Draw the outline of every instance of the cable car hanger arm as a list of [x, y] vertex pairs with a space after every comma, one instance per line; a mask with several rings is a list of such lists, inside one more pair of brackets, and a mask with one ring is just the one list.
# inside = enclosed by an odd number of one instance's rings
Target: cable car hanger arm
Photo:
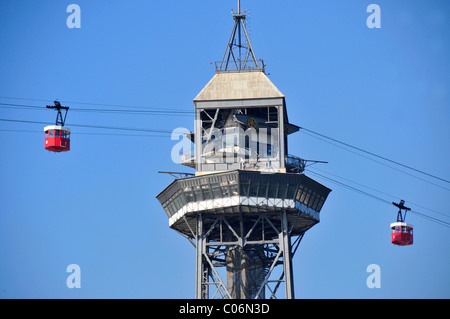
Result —
[[[64, 126], [69, 108], [68, 106], [62, 106], [59, 101], [55, 100], [54, 103], [55, 104], [54, 106], [50, 105], [46, 105], [46, 107], [52, 109], [56, 109], [58, 113], [57, 114], [56, 121], [55, 125], [59, 125]], [[66, 111], [65, 113], [64, 120], [62, 116], [62, 115], [61, 110], [65, 110]]]

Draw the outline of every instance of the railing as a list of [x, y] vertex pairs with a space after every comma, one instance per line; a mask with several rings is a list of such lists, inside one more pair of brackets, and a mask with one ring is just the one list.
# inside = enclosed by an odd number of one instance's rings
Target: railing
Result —
[[287, 155], [285, 159], [286, 167], [287, 170], [293, 172], [301, 173], [305, 170], [306, 162], [305, 160], [293, 155]]
[[192, 149], [190, 151], [183, 153], [180, 154], [180, 164], [190, 167], [195, 168], [195, 151], [196, 150]]
[[256, 61], [256, 66], [253, 60], [253, 59], [248, 58], [247, 61], [243, 61], [241, 62], [237, 59], [236, 64], [233, 60], [229, 59], [228, 63], [225, 61], [218, 61], [214, 62], [215, 68], [215, 72], [217, 73], [224, 72], [228, 72], [257, 71], [261, 71], [265, 72], [265, 66], [263, 60], [260, 59]]
[[[215, 169], [217, 165], [217, 170], [240, 169], [279, 169], [279, 164], [278, 166], [279, 160], [276, 158], [260, 158], [256, 161], [244, 160], [241, 156], [235, 159], [236, 162], [232, 162], [228, 163], [226, 161], [222, 162], [223, 161], [216, 162], [217, 159], [206, 162], [203, 164], [214, 166]], [[293, 155], [289, 155], [285, 157], [285, 163], [287, 171], [292, 172], [298, 173], [302, 173], [305, 169], [307, 161], [303, 159]], [[194, 151], [192, 148], [191, 152], [188, 152], [180, 154], [180, 164], [191, 167], [195, 167], [195, 158]]]
[[248, 14], [249, 10], [247, 9], [241, 8], [237, 8], [239, 9], [231, 9], [231, 12], [232, 16], [244, 16], [244, 17]]

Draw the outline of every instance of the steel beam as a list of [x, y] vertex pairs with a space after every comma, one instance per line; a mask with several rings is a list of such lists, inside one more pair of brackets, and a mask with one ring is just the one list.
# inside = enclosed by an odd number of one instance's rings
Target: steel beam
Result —
[[[270, 298], [276, 298], [276, 294], [281, 283], [285, 282], [285, 295], [288, 300], [294, 298], [294, 291], [292, 269], [292, 250], [290, 230], [287, 214], [284, 210], [281, 214], [265, 214], [249, 225], [245, 225], [242, 218], [230, 220], [226, 217], [208, 214], [198, 214], [195, 233], [197, 258], [196, 279], [196, 299], [207, 299], [216, 297], [245, 299], [250, 298], [265, 298], [266, 287], [270, 293]], [[279, 265], [283, 266], [282, 274], [278, 280], [270, 280], [273, 269]], [[268, 240], [264, 238], [265, 228], [278, 232], [278, 237]], [[222, 279], [220, 274], [224, 272], [219, 270], [220, 267], [226, 267], [227, 278]], [[272, 289], [268, 284], [276, 282], [276, 286]], [[210, 286], [214, 286], [217, 290], [210, 290]], [[297, 246], [300, 240], [295, 240]]]

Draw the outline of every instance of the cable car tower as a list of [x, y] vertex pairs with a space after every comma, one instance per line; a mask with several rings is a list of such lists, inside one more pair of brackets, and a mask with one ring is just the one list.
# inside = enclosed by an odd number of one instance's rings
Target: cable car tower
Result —
[[288, 153], [288, 136], [298, 131], [299, 127], [290, 123], [288, 118], [285, 97], [265, 74], [263, 66], [256, 59], [245, 28], [245, 17], [238, 1], [238, 11], [232, 11], [234, 26], [223, 60], [216, 64], [216, 73], [194, 99], [195, 117], [195, 130], [186, 135], [187, 142], [192, 145], [180, 155], [181, 164], [195, 169], [195, 176], [178, 176], [160, 193], [156, 196], [169, 218], [169, 227], [175, 230], [190, 241], [196, 249], [196, 299], [220, 298], [243, 299], [275, 298], [284, 291], [284, 297], [288, 299], [294, 298], [293, 257], [306, 231], [319, 222], [321, 210], [331, 190], [302, 173], [308, 161]]
[[[55, 125], [46, 126], [44, 129], [45, 137], [45, 149], [54, 152], [65, 152], [70, 150], [70, 136], [71, 132], [69, 128], [64, 127], [65, 122], [69, 108], [68, 106], [62, 106], [59, 101], [55, 100], [53, 105], [47, 105], [46, 107], [50, 109], [56, 109], [57, 113]], [[65, 116], [62, 115], [62, 110], [65, 110]]]

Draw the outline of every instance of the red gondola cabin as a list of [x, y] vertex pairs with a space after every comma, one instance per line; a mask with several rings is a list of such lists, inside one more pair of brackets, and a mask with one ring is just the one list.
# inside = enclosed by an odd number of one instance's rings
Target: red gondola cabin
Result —
[[391, 224], [391, 242], [396, 245], [404, 246], [413, 244], [413, 226], [404, 222], [397, 222]]
[[51, 125], [44, 128], [45, 136], [45, 149], [54, 152], [64, 152], [70, 150], [70, 133], [71, 133], [70, 129], [62, 126], [56, 125]]

